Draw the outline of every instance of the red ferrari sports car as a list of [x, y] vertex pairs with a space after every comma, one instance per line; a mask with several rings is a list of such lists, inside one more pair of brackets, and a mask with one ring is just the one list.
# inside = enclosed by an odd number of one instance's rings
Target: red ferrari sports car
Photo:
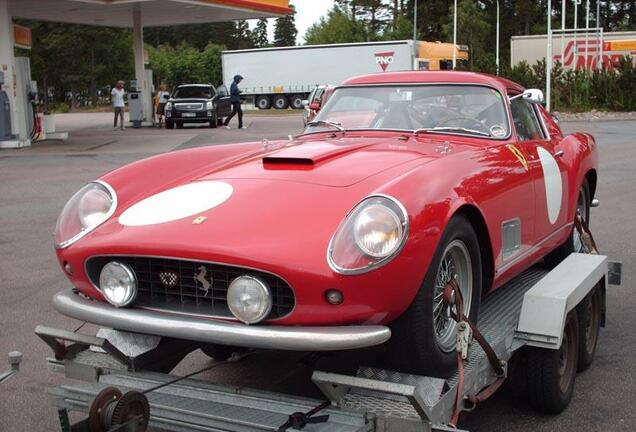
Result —
[[396, 369], [429, 374], [446, 374], [455, 364], [455, 324], [449, 307], [442, 300], [443, 288], [453, 277], [463, 293], [466, 314], [477, 321], [481, 299], [538, 261], [556, 262], [581, 245], [572, 225], [577, 211], [586, 219], [597, 184], [597, 148], [592, 136], [581, 133], [566, 135], [541, 104], [543, 94], [498, 77], [471, 73], [429, 71], [385, 73], [352, 78], [339, 86], [304, 133], [288, 141], [222, 145], [172, 152], [140, 161], [111, 172], [81, 188], [63, 208], [54, 236], [59, 262], [74, 287], [54, 296], [57, 311], [78, 319], [121, 330], [200, 342], [212, 356], [222, 356], [234, 347], [319, 351], [355, 349], [385, 344]]

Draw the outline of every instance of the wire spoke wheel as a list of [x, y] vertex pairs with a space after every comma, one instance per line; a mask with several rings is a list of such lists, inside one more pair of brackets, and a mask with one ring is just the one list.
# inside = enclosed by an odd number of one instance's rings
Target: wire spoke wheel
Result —
[[464, 314], [468, 315], [471, 308], [473, 287], [472, 277], [473, 273], [472, 264], [469, 251], [465, 243], [457, 239], [448, 244], [444, 252], [443, 257], [439, 266], [435, 283], [433, 299], [433, 318], [436, 340], [441, 350], [448, 353], [456, 347], [455, 333], [456, 323], [452, 317], [452, 312], [456, 312], [455, 306], [449, 306], [444, 303], [443, 296], [445, 287], [451, 279], [455, 279], [459, 286], [464, 302]]
[[[588, 208], [588, 200], [584, 188], [581, 188], [578, 198], [576, 212], [577, 210], [577, 214], [581, 215], [582, 219], [587, 223], [589, 209]], [[583, 242], [581, 238], [581, 235], [575, 227], [572, 232], [572, 237], [573, 251], [578, 253], [582, 253], [586, 252]]]

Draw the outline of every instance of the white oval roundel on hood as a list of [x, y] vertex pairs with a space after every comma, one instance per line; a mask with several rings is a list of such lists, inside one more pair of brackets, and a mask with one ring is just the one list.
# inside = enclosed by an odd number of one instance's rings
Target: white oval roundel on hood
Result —
[[121, 214], [119, 218], [119, 223], [125, 226], [143, 226], [164, 223], [192, 216], [216, 207], [226, 201], [233, 194], [233, 189], [230, 184], [218, 181], [201, 181], [180, 186], [161, 192], [145, 199], [133, 205]]

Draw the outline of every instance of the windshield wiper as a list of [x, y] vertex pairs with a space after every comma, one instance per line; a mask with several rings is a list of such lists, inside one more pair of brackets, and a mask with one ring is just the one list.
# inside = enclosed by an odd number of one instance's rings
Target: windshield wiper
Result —
[[481, 131], [462, 127], [454, 126], [446, 126], [442, 127], [422, 128], [414, 130], [414, 134], [434, 132], [448, 132], [457, 131], [464, 132], [484, 136], [489, 137], [493, 136], [489, 133]]
[[337, 129], [344, 134], [345, 132], [345, 128], [343, 128], [340, 122], [336, 122], [320, 120], [316, 120], [308, 123], [307, 126], [318, 126], [323, 125], [330, 126]]

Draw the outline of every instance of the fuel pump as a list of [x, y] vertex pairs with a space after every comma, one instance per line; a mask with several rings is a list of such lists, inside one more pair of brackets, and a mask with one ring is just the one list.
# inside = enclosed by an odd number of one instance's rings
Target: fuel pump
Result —
[[130, 89], [128, 92], [128, 98], [129, 118], [134, 128], [140, 128], [144, 119], [143, 106], [142, 89], [140, 89], [136, 80], [132, 80], [131, 83]]
[[0, 71], [0, 141], [9, 140], [16, 138], [12, 133], [11, 124], [11, 109], [8, 96], [3, 87], [5, 80], [4, 72]]

